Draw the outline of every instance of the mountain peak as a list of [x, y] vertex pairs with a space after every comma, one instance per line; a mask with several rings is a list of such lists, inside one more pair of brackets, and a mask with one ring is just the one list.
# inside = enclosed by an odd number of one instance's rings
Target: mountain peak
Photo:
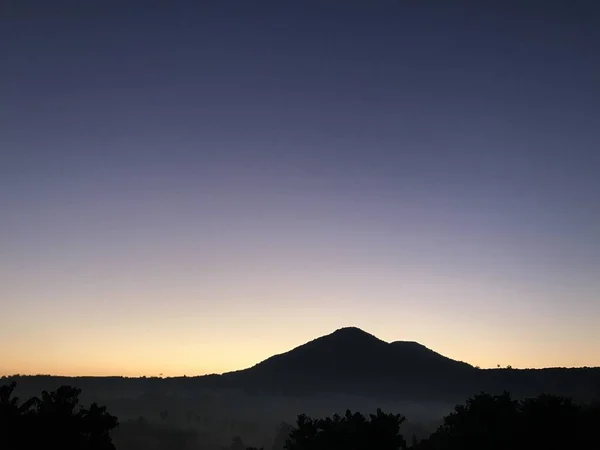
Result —
[[334, 331], [332, 334], [339, 333], [346, 333], [350, 332], [359, 333], [364, 333], [368, 334], [363, 330], [357, 327], [353, 326], [348, 326], [346, 327], [342, 327]]
[[316, 339], [311, 342], [322, 342], [337, 343], [337, 345], [342, 345], [349, 348], [355, 347], [353, 348], [361, 347], [365, 345], [370, 346], [375, 345], [379, 346], [382, 345], [388, 345], [388, 343], [365, 331], [357, 327], [352, 326], [350, 327], [343, 327], [329, 334]]
[[[398, 342], [388, 343], [357, 327], [350, 326], [338, 329], [327, 335], [319, 337], [282, 354], [275, 355], [248, 369], [227, 374], [228, 379], [247, 385], [261, 386], [266, 389], [278, 388], [288, 391], [323, 391], [361, 394], [379, 392], [402, 392], [406, 393], [418, 388], [427, 391], [434, 384], [447, 383], [454, 379], [464, 379], [470, 366], [443, 356], [416, 342]], [[406, 388], [398, 386], [400, 381], [406, 384]]]
[[349, 326], [347, 327], [343, 327], [336, 330], [328, 336], [347, 336], [364, 337], [375, 338], [375, 336], [357, 327], [353, 326]]

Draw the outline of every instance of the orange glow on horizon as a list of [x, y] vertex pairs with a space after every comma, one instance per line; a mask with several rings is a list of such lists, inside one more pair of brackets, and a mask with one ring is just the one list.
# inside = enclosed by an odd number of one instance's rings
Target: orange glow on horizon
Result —
[[[159, 347], [139, 347], [123, 345], [118, 348], [107, 349], [101, 346], [71, 347], [68, 357], [56, 358], [54, 354], [38, 355], [34, 360], [29, 353], [25, 355], [16, 349], [5, 357], [2, 375], [20, 374], [25, 375], [90, 376], [161, 377], [196, 376], [221, 373], [248, 368], [273, 355], [288, 351], [317, 336], [308, 337], [304, 334], [294, 339], [288, 336], [277, 343], [267, 342], [256, 339], [236, 351], [236, 343], [227, 343], [218, 348], [182, 346], [175, 342], [164, 343]], [[579, 347], [578, 352], [563, 345], [560, 352], [551, 354], [536, 346], [503, 343], [491, 344], [483, 341], [467, 346], [457, 340], [446, 340], [442, 342], [420, 342], [433, 350], [453, 359], [460, 360], [481, 368], [491, 368], [511, 366], [517, 368], [573, 367], [594, 366], [593, 359], [595, 350], [591, 344], [586, 347]], [[389, 342], [402, 339], [389, 339], [388, 334], [377, 336]], [[89, 354], [95, 355], [90, 359]]]

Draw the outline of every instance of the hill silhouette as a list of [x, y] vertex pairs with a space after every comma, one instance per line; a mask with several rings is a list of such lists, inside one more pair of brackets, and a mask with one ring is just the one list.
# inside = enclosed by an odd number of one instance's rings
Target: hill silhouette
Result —
[[435, 386], [442, 384], [446, 390], [449, 383], [457, 388], [473, 379], [477, 371], [473, 366], [444, 356], [418, 343], [399, 341], [388, 343], [356, 327], [346, 327], [297, 347], [285, 353], [273, 356], [248, 369], [227, 373], [222, 376], [231, 383], [244, 385], [260, 391], [276, 389], [281, 393], [315, 393], [323, 391], [364, 395], [388, 394], [392, 392], [407, 397], [417, 396], [421, 399], [428, 391], [435, 392]]
[[482, 391], [499, 394], [506, 390], [518, 398], [536, 396], [542, 393], [568, 396], [581, 401], [600, 400], [600, 368], [494, 369], [480, 369], [469, 364], [446, 357], [416, 342], [408, 341], [386, 342], [356, 327], [346, 327], [310, 341], [287, 352], [273, 356], [249, 368], [219, 375], [215, 374], [194, 377], [154, 378], [95, 377], [12, 376], [7, 378], [17, 381], [26, 391], [35, 392], [41, 389], [55, 389], [62, 384], [68, 384], [91, 391], [152, 390], [234, 389], [253, 394], [309, 396], [328, 394], [342, 394], [400, 400], [458, 402]]

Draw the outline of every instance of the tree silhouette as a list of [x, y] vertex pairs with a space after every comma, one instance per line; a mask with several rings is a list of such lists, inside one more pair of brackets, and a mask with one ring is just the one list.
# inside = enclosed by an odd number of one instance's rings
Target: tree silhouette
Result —
[[406, 448], [406, 443], [399, 431], [400, 426], [405, 419], [402, 415], [385, 414], [379, 408], [376, 414], [372, 414], [367, 418], [359, 413], [353, 413], [348, 409], [343, 417], [336, 414], [332, 417], [320, 419], [313, 419], [305, 415], [298, 416], [296, 427], [291, 430], [286, 446], [286, 450], [396, 450]]
[[80, 390], [69, 386], [63, 386], [53, 392], [42, 391], [41, 398], [33, 397], [20, 405], [18, 398], [13, 396], [16, 385], [13, 381], [10, 385], [0, 387], [0, 430], [3, 440], [3, 448], [14, 450], [57, 447], [66, 450], [115, 450], [109, 432], [118, 425], [117, 419], [106, 412], [106, 408], [93, 403], [89, 408], [82, 407], [79, 403]]
[[35, 397], [28, 400], [20, 406], [19, 403], [19, 398], [13, 395], [17, 383], [13, 381], [9, 384], [0, 386], [0, 416], [3, 420], [3, 423], [10, 418], [16, 418], [28, 413], [38, 400]]
[[9, 449], [18, 447], [19, 440], [27, 436], [28, 430], [28, 426], [32, 421], [33, 407], [37, 404], [38, 398], [33, 398], [19, 405], [19, 398], [13, 395], [17, 384], [13, 382], [9, 384], [0, 386], [0, 435], [5, 442]]
[[457, 405], [452, 413], [445, 417], [443, 425], [427, 439], [418, 443], [414, 448], [420, 450], [473, 450], [477, 449], [496, 450], [529, 450], [538, 448], [564, 450], [568, 449], [589, 450], [600, 448], [600, 440], [597, 430], [600, 423], [600, 415], [596, 407], [576, 405], [570, 398], [544, 394], [534, 398], [517, 401], [513, 400], [507, 392], [500, 395], [480, 394], [466, 401], [465, 405]]
[[505, 392], [500, 395], [479, 394], [467, 400], [465, 405], [457, 405], [454, 411], [444, 418], [444, 422], [432, 440], [438, 442], [442, 437], [446, 448], [460, 448], [466, 450], [486, 448], [490, 450], [510, 448], [511, 433], [506, 431], [514, 428], [518, 410], [518, 403], [511, 398], [510, 394]]

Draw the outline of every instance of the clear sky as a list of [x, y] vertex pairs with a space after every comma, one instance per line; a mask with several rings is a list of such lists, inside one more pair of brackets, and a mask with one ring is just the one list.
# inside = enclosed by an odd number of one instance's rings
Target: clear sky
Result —
[[0, 26], [0, 373], [191, 375], [240, 369], [343, 326], [358, 326], [384, 340], [415, 340], [445, 355], [484, 367], [600, 366], [600, 4], [596, 1], [387, 1], [217, 2], [29, 1], [1, 2]]

